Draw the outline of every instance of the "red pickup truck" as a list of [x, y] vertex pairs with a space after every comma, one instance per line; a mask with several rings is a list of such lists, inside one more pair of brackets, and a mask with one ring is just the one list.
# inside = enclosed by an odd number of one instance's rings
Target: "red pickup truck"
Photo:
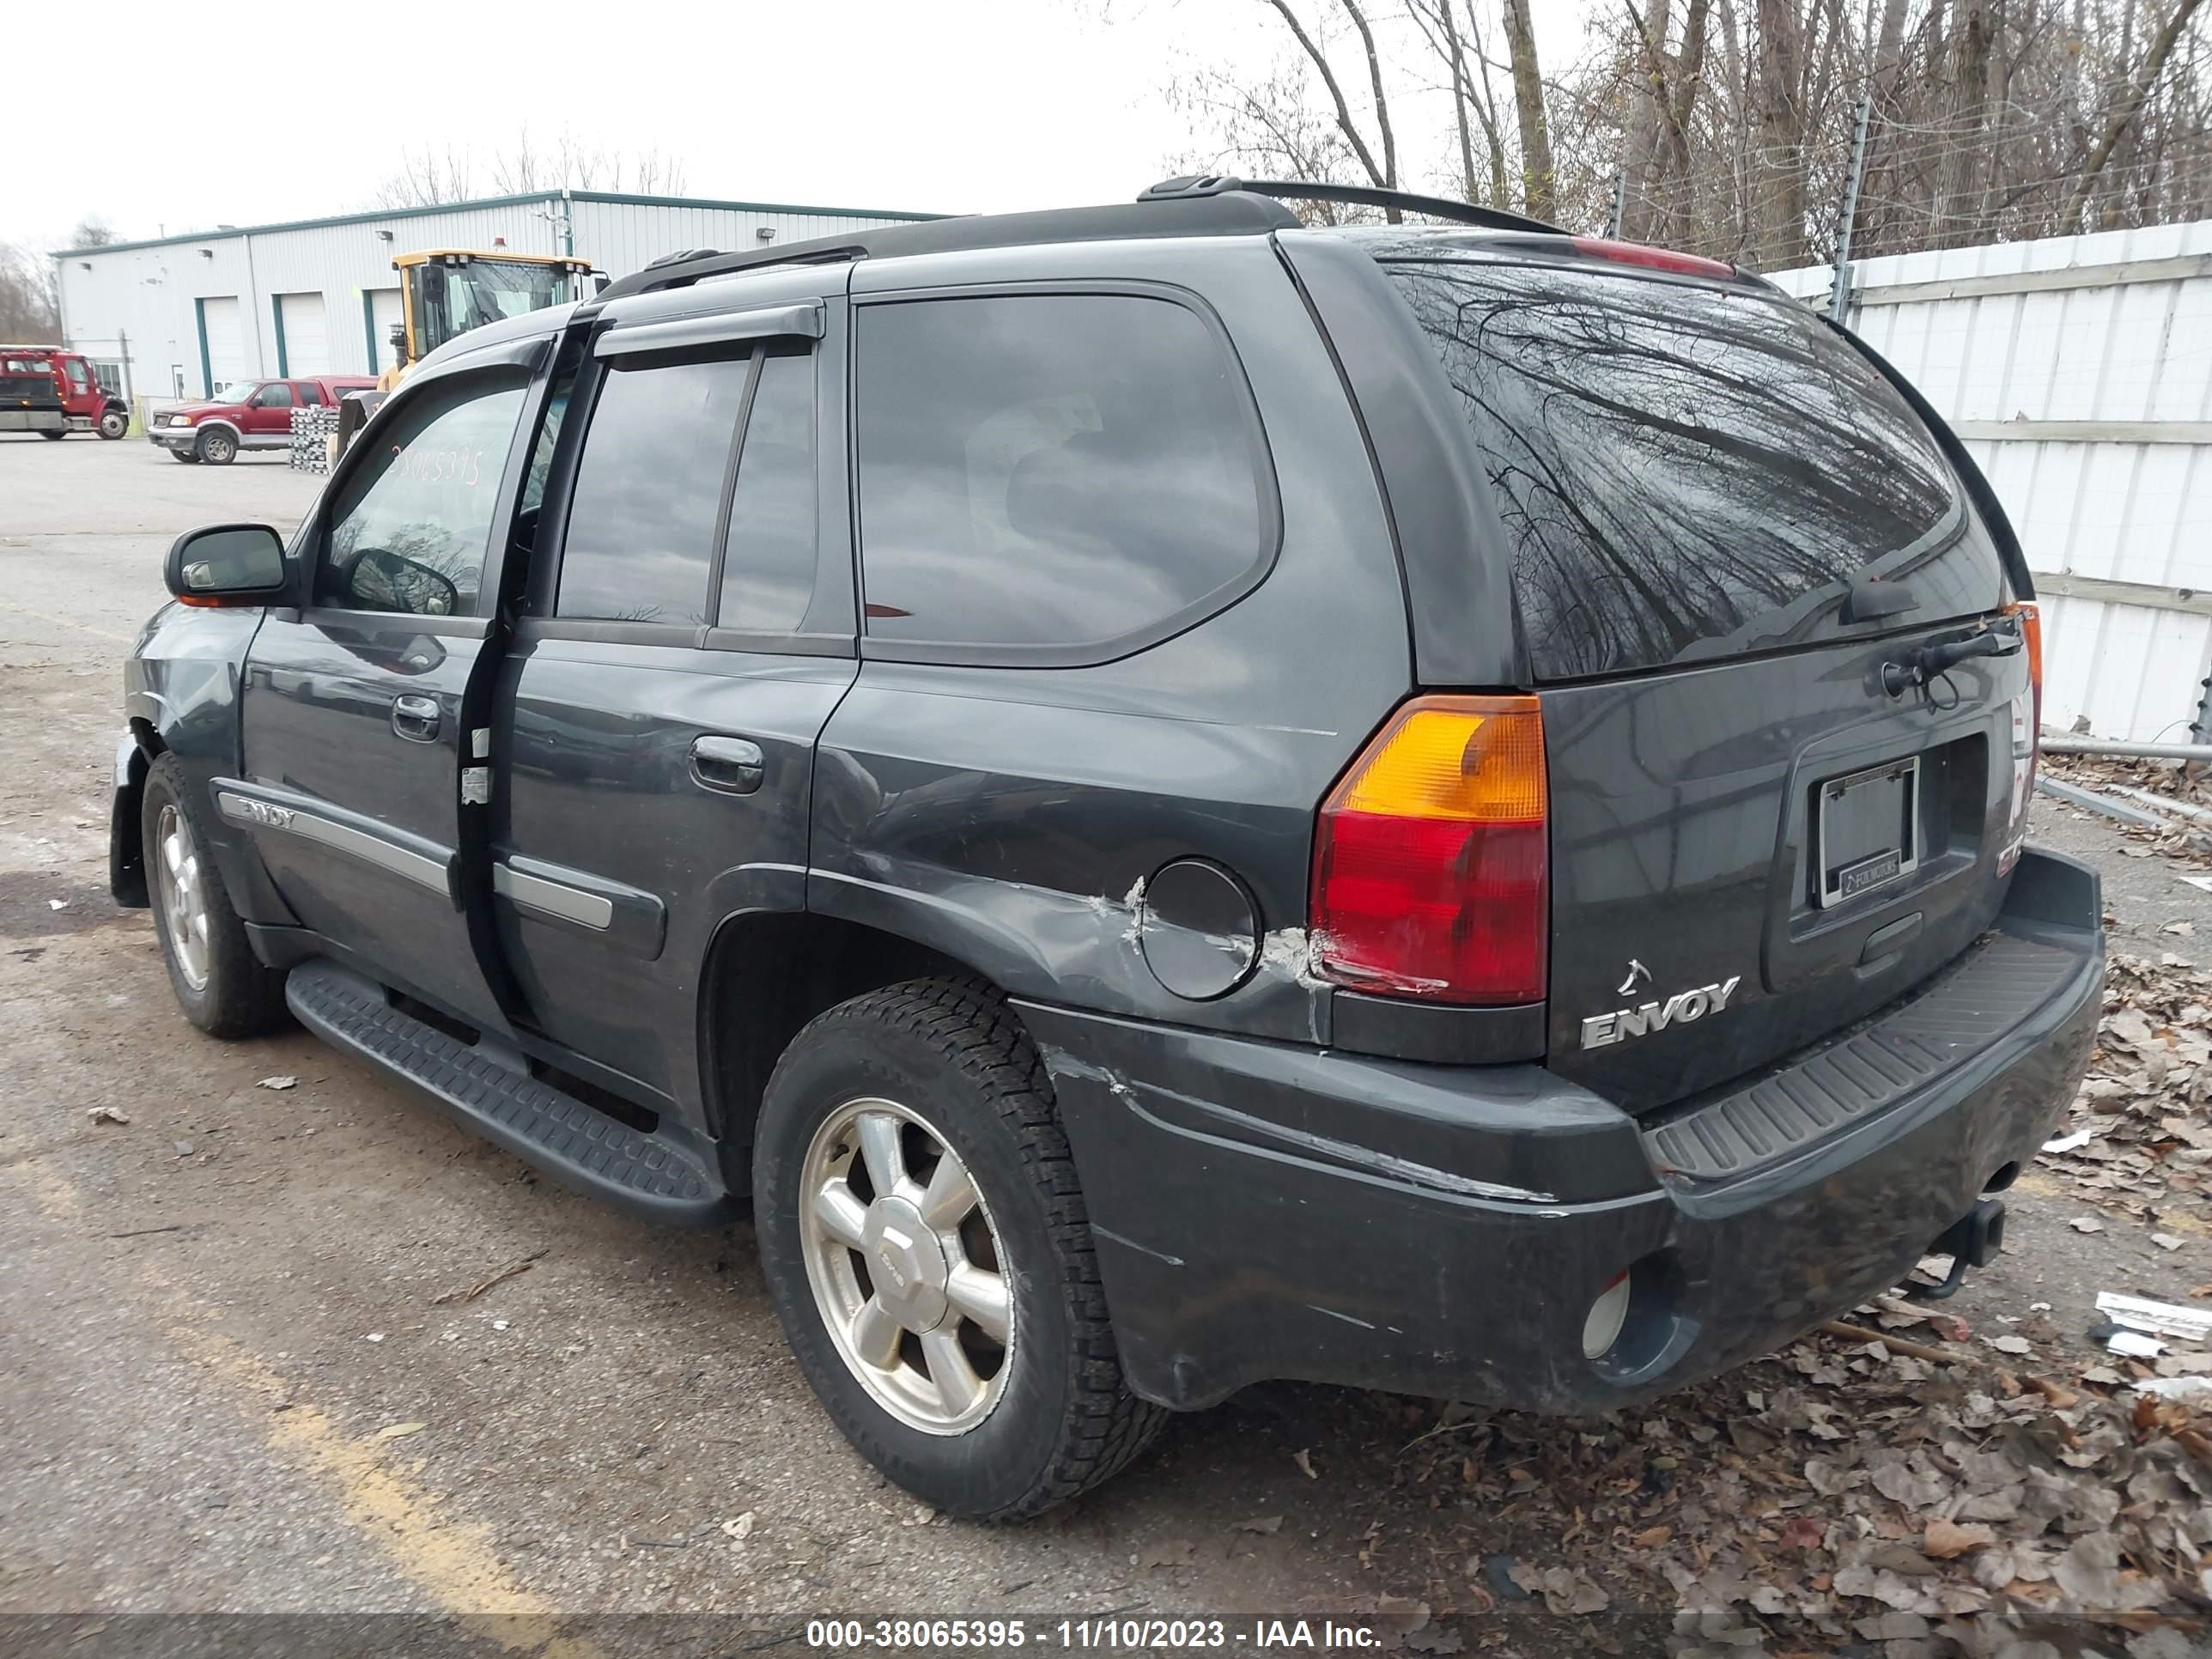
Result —
[[[0, 430], [36, 430], [48, 439], [60, 439], [70, 432], [97, 431], [103, 439], [120, 439], [130, 423], [128, 405], [101, 386], [91, 362], [81, 354], [58, 346], [42, 345], [0, 345], [0, 375], [10, 383]], [[51, 398], [32, 383], [41, 377], [52, 384]]]
[[337, 404], [348, 392], [374, 389], [374, 378], [327, 376], [301, 379], [245, 380], [225, 384], [209, 399], [166, 410], [149, 422], [148, 440], [165, 448], [179, 461], [228, 465], [241, 449], [289, 449], [292, 411], [298, 407]]

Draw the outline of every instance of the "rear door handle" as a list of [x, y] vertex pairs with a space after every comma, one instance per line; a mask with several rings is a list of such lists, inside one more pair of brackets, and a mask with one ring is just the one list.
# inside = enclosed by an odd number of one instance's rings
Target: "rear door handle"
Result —
[[391, 726], [397, 735], [410, 741], [433, 742], [438, 738], [441, 724], [441, 706], [434, 698], [408, 695], [396, 697], [392, 704]]
[[764, 755], [759, 745], [749, 740], [727, 736], [705, 735], [696, 738], [690, 750], [693, 776], [704, 787], [725, 793], [744, 794], [757, 792], [764, 778]]

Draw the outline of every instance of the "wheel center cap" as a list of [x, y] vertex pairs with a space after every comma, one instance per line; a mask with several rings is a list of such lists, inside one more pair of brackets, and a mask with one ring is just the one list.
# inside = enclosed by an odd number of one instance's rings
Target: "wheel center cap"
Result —
[[950, 1309], [945, 1292], [950, 1271], [942, 1248], [910, 1200], [895, 1197], [880, 1197], [869, 1206], [863, 1231], [864, 1252], [877, 1297], [908, 1329], [921, 1333], [933, 1329], [944, 1321]]

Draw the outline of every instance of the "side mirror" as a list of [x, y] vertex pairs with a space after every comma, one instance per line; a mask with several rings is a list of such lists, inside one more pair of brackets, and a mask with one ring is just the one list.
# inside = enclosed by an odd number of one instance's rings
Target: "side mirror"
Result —
[[165, 580], [171, 595], [188, 605], [256, 605], [275, 602], [283, 597], [288, 579], [283, 541], [272, 526], [258, 524], [223, 524], [188, 531], [171, 545], [165, 565]]
[[594, 295], [603, 294], [611, 284], [611, 278], [605, 271], [596, 271], [592, 272]]

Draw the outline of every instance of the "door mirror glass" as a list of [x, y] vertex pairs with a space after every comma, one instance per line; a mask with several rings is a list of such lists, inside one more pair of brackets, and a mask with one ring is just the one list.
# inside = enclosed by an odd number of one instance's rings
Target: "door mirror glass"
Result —
[[261, 601], [275, 598], [283, 588], [286, 578], [283, 544], [276, 532], [270, 526], [231, 524], [203, 527], [179, 536], [169, 551], [164, 574], [171, 594], [188, 603]]
[[460, 611], [459, 592], [453, 582], [435, 569], [414, 560], [381, 550], [368, 550], [357, 554], [348, 570], [348, 595], [356, 609], [428, 616], [453, 616]]

